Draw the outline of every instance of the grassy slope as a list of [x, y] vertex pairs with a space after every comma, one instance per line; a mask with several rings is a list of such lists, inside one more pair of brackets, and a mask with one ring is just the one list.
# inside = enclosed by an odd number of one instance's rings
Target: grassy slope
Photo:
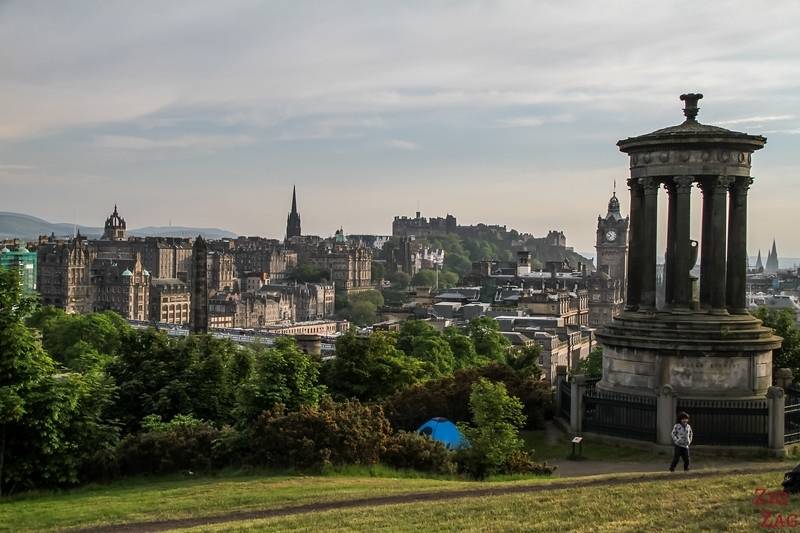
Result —
[[[83, 527], [126, 522], [225, 514], [232, 511], [272, 508], [322, 501], [330, 501], [396, 494], [408, 492], [472, 488], [479, 487], [475, 482], [400, 476], [405, 474], [381, 468], [371, 469], [350, 468], [344, 475], [319, 476], [231, 475], [191, 479], [180, 476], [153, 479], [143, 478], [128, 480], [106, 485], [95, 485], [60, 493], [28, 494], [18, 498], [0, 502], [0, 531], [38, 531], [79, 526]], [[524, 481], [528, 483], [547, 482], [547, 477]]]
[[[441, 502], [334, 511], [255, 521], [219, 525], [213, 528], [203, 527], [203, 531], [281, 531], [304, 530], [365, 531], [462, 531], [467, 530], [502, 531], [590, 531], [594, 533], [608, 531], [759, 531], [760, 514], [752, 502], [755, 487], [778, 488], [782, 476], [778, 473], [731, 476], [707, 479], [690, 479], [674, 482], [654, 482], [626, 485], [553, 491], [549, 492]], [[800, 504], [795, 496], [786, 507], [770, 507], [785, 513], [797, 512]]]

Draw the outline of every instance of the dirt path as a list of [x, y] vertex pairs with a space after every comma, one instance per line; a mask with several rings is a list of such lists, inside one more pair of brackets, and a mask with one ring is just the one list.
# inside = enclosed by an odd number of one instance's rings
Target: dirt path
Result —
[[378, 497], [315, 503], [270, 509], [234, 512], [215, 516], [130, 523], [83, 529], [78, 531], [99, 533], [144, 532], [165, 531], [174, 529], [195, 527], [232, 522], [278, 517], [333, 510], [424, 502], [434, 502], [465, 498], [478, 498], [516, 494], [535, 493], [554, 490], [639, 483], [663, 479], [667, 481], [679, 479], [715, 477], [729, 475], [768, 472], [782, 472], [790, 469], [785, 465], [777, 465], [773, 463], [762, 463], [759, 467], [735, 468], [720, 470], [702, 470], [683, 473], [646, 473], [636, 476], [596, 479], [574, 480], [537, 485], [492, 487], [477, 489], [464, 489], [436, 492], [419, 492]]

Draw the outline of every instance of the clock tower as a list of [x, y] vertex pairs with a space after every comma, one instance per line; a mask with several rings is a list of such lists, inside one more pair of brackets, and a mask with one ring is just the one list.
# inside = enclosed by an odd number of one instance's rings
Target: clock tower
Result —
[[625, 293], [629, 219], [621, 215], [619, 202], [615, 191], [608, 203], [607, 215], [598, 217], [596, 244], [597, 260], [597, 272], [606, 272], [611, 279], [619, 280], [623, 298]]

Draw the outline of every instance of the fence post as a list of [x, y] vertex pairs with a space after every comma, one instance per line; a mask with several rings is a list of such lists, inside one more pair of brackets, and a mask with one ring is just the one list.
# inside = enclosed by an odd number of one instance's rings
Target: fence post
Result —
[[670, 384], [666, 384], [657, 390], [656, 415], [657, 441], [660, 445], [673, 445], [671, 434], [676, 415], [676, 399], [673, 388]]
[[573, 433], [578, 434], [582, 433], [583, 402], [583, 395], [585, 388], [585, 376], [581, 374], [575, 375], [570, 383], [571, 388], [570, 413], [570, 426]]
[[785, 391], [790, 387], [793, 381], [793, 373], [791, 369], [787, 368], [780, 368], [775, 371], [774, 376], [775, 386], [782, 388]]
[[566, 366], [562, 365], [558, 365], [556, 368], [556, 389], [555, 412], [560, 414], [562, 406], [561, 395], [562, 388], [566, 381], [567, 370]]
[[783, 388], [772, 386], [767, 390], [768, 410], [768, 445], [771, 450], [782, 456], [784, 452], [785, 428], [785, 394]]

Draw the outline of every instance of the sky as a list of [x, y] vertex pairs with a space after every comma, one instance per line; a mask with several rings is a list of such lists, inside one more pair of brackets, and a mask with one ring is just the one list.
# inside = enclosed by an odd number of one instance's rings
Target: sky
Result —
[[597, 216], [604, 212], [615, 181], [626, 214], [628, 160], [616, 147], [617, 140], [682, 122], [680, 93], [703, 92], [699, 121], [768, 137], [767, 147], [753, 155], [754, 184], [750, 193], [749, 253], [764, 252], [775, 237], [781, 255], [800, 257], [800, 232], [796, 232], [800, 128], [800, 1], [658, 2], [296, 1], [103, 1], [47, 2], [33, 0], [0, 2], [0, 211], [22, 212], [54, 221], [99, 226], [117, 203], [129, 226], [168, 225], [218, 227], [248, 235], [283, 236], [294, 184], [305, 234], [331, 235], [341, 225], [347, 233], [389, 234], [394, 215], [457, 216], [460, 223], [498, 223], [540, 236], [560, 228], [577, 251], [593, 249]]

